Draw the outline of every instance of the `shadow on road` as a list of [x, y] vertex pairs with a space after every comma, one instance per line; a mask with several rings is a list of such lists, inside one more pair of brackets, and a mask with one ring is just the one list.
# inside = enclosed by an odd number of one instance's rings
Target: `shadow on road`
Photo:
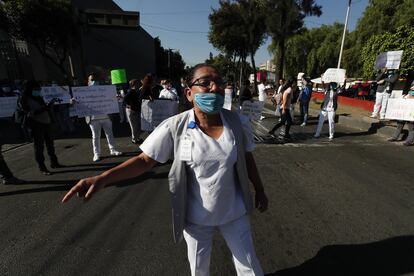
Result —
[[414, 272], [414, 236], [399, 236], [375, 242], [363, 244], [335, 245], [328, 245], [319, 250], [316, 256], [309, 260], [298, 266], [278, 271], [267, 275], [283, 276], [290, 275], [384, 275], [400, 275]]

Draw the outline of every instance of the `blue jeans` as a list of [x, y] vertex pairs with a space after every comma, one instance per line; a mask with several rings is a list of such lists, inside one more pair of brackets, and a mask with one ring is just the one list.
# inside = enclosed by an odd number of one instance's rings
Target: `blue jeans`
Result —
[[300, 103], [300, 107], [301, 119], [302, 123], [307, 123], [308, 117], [309, 101], [305, 102], [301, 101]]

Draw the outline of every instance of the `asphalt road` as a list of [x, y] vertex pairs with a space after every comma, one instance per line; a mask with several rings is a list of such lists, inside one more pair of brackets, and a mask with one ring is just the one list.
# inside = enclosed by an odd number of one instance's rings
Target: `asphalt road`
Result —
[[[325, 135], [316, 140], [311, 138], [315, 127], [315, 118], [308, 127], [293, 126], [293, 142], [284, 145], [272, 144], [261, 138], [275, 119], [269, 118], [255, 126], [259, 143], [254, 154], [270, 201], [269, 210], [263, 214], [256, 212], [252, 215], [252, 224], [257, 254], [266, 273], [277, 275], [397, 275], [414, 273], [414, 176], [413, 165], [414, 147], [409, 148], [386, 142], [384, 138], [337, 125], [336, 139], [330, 143]], [[53, 176], [42, 176], [37, 172], [31, 143], [3, 153], [15, 175], [30, 182], [23, 185], [0, 186], [0, 275], [189, 275], [185, 242], [175, 246], [172, 240], [170, 201], [166, 177], [169, 169], [169, 164], [158, 166], [142, 177], [107, 188], [86, 204], [75, 199], [64, 205], [59, 202], [64, 194], [79, 178], [96, 174], [125, 160], [138, 152], [138, 147], [130, 143], [126, 134], [116, 139], [120, 148], [127, 156], [105, 158], [99, 163], [92, 163], [91, 143], [89, 138], [80, 136], [72, 139], [62, 139], [55, 141], [60, 161], [68, 167], [57, 170]], [[230, 254], [222, 238], [217, 234], [213, 247], [211, 275], [235, 275]], [[106, 142], [102, 141], [103, 148], [107, 153]]]

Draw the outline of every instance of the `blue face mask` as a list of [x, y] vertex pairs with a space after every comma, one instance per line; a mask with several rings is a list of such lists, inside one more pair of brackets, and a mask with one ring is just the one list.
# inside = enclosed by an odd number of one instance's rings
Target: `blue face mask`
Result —
[[199, 93], [195, 94], [195, 99], [194, 99], [196, 104], [200, 109], [202, 111], [207, 114], [216, 114], [222, 109], [224, 102], [224, 97], [221, 95], [217, 93]]
[[32, 92], [32, 96], [36, 97], [40, 97], [41, 95], [41, 91], [39, 90], [33, 90]]

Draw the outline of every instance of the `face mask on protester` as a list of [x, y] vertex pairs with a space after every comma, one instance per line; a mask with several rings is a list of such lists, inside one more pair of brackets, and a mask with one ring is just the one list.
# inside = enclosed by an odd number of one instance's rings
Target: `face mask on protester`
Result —
[[41, 95], [41, 90], [33, 90], [32, 92], [32, 96], [36, 97], [40, 97]]
[[88, 86], [100, 85], [99, 84], [99, 82], [94, 80], [88, 82]]
[[200, 109], [202, 111], [207, 114], [217, 114], [222, 109], [224, 102], [224, 98], [221, 94], [215, 93], [196, 93], [194, 99], [196, 104]]

